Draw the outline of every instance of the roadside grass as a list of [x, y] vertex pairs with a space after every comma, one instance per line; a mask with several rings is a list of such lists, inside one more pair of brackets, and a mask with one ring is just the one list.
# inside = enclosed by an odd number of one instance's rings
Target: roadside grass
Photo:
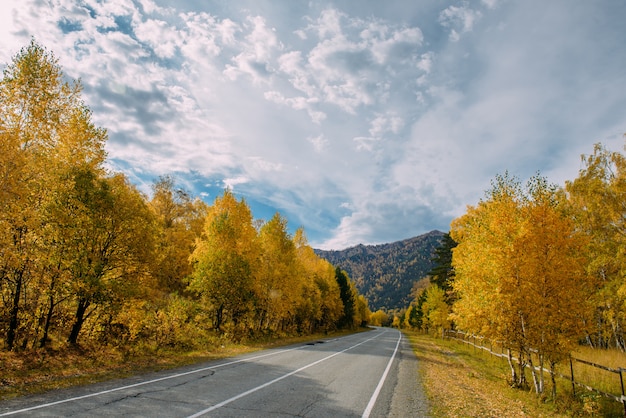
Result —
[[[522, 390], [511, 388], [507, 382], [510, 377], [510, 371], [506, 360], [462, 343], [413, 332], [405, 331], [420, 362], [420, 371], [426, 393], [430, 401], [432, 416], [436, 418], [453, 417], [584, 417], [588, 416], [623, 417], [624, 411], [621, 404], [579, 387], [576, 391], [576, 397], [572, 395], [571, 383], [563, 379], [557, 379], [557, 400], [536, 396], [532, 390]], [[592, 357], [594, 362], [609, 365], [596, 357]], [[549, 382], [546, 392], [550, 391]]]
[[159, 347], [146, 345], [125, 349], [100, 345], [82, 345], [78, 347], [72, 347], [65, 344], [59, 345], [54, 344], [49, 348], [19, 352], [10, 352], [0, 351], [0, 401], [35, 393], [93, 383], [140, 374], [175, 368], [192, 364], [229, 357], [273, 347], [277, 347], [349, 334], [355, 331], [340, 331], [330, 334], [317, 334], [297, 337], [267, 338], [244, 344], [238, 344], [222, 340], [217, 340], [207, 345], [207, 349], [192, 349], [181, 347]]

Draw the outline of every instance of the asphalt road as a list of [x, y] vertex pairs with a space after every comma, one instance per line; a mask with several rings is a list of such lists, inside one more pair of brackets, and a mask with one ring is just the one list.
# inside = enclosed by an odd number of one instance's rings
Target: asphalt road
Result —
[[0, 416], [58, 417], [140, 416], [145, 417], [413, 417], [427, 416], [428, 407], [419, 382], [418, 362], [407, 341], [396, 329], [376, 328], [370, 331], [346, 336], [262, 351], [246, 355], [158, 373], [52, 392], [0, 402]]

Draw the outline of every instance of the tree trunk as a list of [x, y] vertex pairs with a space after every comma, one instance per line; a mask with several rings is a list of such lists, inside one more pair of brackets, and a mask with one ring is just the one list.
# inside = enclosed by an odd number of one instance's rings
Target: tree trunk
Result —
[[49, 328], [51, 323], [52, 318], [54, 311], [55, 304], [54, 300], [54, 296], [52, 294], [49, 296], [49, 300], [48, 309], [46, 315], [44, 326], [43, 336], [39, 342], [39, 347], [44, 348], [48, 339]]
[[507, 348], [507, 356], [508, 362], [511, 370], [511, 374], [512, 382], [511, 380], [512, 385], [516, 385], [517, 383], [517, 374], [513, 360], [512, 353], [510, 348]]
[[615, 342], [616, 348], [617, 348], [622, 352], [626, 351], [623, 342], [621, 328], [619, 322], [612, 322], [611, 326]]
[[215, 314], [213, 321], [213, 327], [215, 331], [219, 331], [221, 327], [223, 316], [224, 304], [222, 304], [216, 309]]
[[90, 304], [89, 300], [83, 298], [79, 299], [79, 300], [75, 316], [75, 320], [68, 338], [68, 342], [73, 345], [77, 345], [77, 339], [80, 332], [84, 323], [85, 317], [85, 313]]
[[544, 372], [544, 359], [543, 354], [540, 354], [539, 359], [539, 363], [540, 371], [539, 369], [540, 377], [540, 383], [539, 381], [540, 389], [540, 393], [544, 393], [545, 389]]
[[16, 274], [15, 286], [12, 299], [12, 304], [9, 315], [9, 326], [6, 337], [6, 342], [7, 350], [11, 351], [13, 349], [17, 331], [19, 320], [19, 304], [21, 297], [21, 293], [23, 278], [23, 270], [21, 270]]
[[552, 398], [554, 402], [556, 400], [557, 392], [555, 373], [555, 368], [556, 362], [552, 361], [550, 361], [550, 372], [551, 376], [552, 392]]
[[525, 372], [526, 364], [527, 364], [524, 359], [524, 353], [523, 349], [520, 348], [518, 354], [518, 380], [516, 383], [516, 387], [519, 388], [523, 388], [521, 389], [527, 388], [527, 382]]
[[542, 389], [540, 381], [537, 375], [537, 371], [534, 366], [532, 359], [532, 355], [533, 354], [529, 353], [528, 358], [528, 363], [530, 367], [531, 373], [533, 380], [533, 384], [535, 388], [536, 393], [538, 394], [542, 393]]

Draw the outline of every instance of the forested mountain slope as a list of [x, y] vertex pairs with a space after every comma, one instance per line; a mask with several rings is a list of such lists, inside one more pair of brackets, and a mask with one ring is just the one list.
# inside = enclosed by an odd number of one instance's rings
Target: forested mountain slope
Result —
[[347, 272], [356, 285], [360, 293], [368, 299], [370, 309], [374, 311], [381, 309], [392, 309], [406, 307], [410, 302], [410, 294], [413, 284], [417, 281], [426, 276], [433, 266], [431, 259], [435, 249], [439, 246], [443, 233], [436, 230], [416, 237], [392, 243], [377, 245], [360, 245], [342, 250], [327, 251], [323, 250], [315, 250], [318, 255]]

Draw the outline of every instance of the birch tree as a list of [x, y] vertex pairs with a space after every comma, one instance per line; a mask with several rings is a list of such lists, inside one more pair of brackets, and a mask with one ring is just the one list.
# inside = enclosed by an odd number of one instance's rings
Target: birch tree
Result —
[[259, 241], [261, 253], [259, 267], [256, 277], [255, 286], [255, 300], [257, 311], [257, 329], [269, 329], [274, 331], [281, 330], [294, 319], [297, 302], [301, 296], [303, 289], [301, 277], [298, 270], [295, 246], [287, 231], [287, 221], [277, 213], [261, 227], [259, 234]]
[[194, 200], [189, 193], [182, 189], [176, 188], [172, 177], [163, 176], [153, 186], [153, 196], [149, 203], [150, 208], [154, 214], [157, 225], [157, 249], [155, 258], [153, 262], [153, 272], [159, 284], [159, 288], [166, 292], [175, 292], [182, 293], [186, 289], [192, 270], [190, 259], [196, 239], [200, 237], [208, 206], [198, 199]]
[[343, 312], [343, 305], [341, 300], [339, 286], [335, 278], [335, 269], [330, 263], [316, 255], [314, 251], [308, 244], [304, 230], [300, 227], [296, 232], [293, 239], [298, 259], [303, 285], [302, 294], [297, 307], [299, 326], [301, 330], [309, 330], [309, 332], [319, 329], [326, 332], [334, 330]]
[[[508, 349], [512, 382], [519, 387], [526, 386], [525, 365], [538, 360], [542, 366], [545, 359], [553, 366], [567, 355], [580, 336], [581, 320], [588, 314], [586, 302], [590, 295], [590, 287], [584, 269], [583, 245], [584, 241], [564, 207], [565, 195], [560, 189], [549, 185], [542, 177], [536, 176], [523, 189], [518, 181], [505, 175], [497, 177], [492, 189], [478, 206], [468, 208], [468, 213], [452, 222], [451, 237], [460, 244], [453, 251], [453, 264], [456, 274], [454, 289], [460, 297], [454, 306], [454, 319], [460, 328], [500, 342]], [[537, 376], [531, 367], [536, 392], [541, 393], [544, 389], [542, 376]], [[518, 357], [518, 369], [513, 366], [513, 353]]]
[[17, 54], [5, 69], [0, 86], [0, 242], [0, 290], [2, 294], [2, 318], [8, 318], [6, 323], [0, 321], [0, 325], [5, 333], [5, 344], [8, 349], [12, 349], [16, 340], [21, 318], [25, 320], [37, 310], [31, 305], [26, 311], [22, 305], [27, 301], [26, 296], [32, 288], [43, 289], [35, 281], [46, 276], [41, 270], [46, 260], [42, 237], [46, 226], [45, 207], [56, 187], [63, 183], [61, 175], [70, 165], [87, 164], [95, 168], [105, 160], [103, 147], [107, 132], [91, 124], [91, 114], [80, 98], [81, 86], [79, 82], [67, 83], [55, 56], [33, 40]]
[[226, 190], [222, 196], [217, 198], [209, 210], [206, 218], [202, 237], [196, 241], [195, 249], [191, 257], [193, 264], [193, 271], [189, 289], [197, 294], [211, 314], [213, 329], [219, 331], [229, 321], [235, 329], [243, 322], [245, 322], [253, 307], [254, 287], [254, 278], [257, 271], [258, 249], [257, 232], [253, 225], [252, 213], [244, 200], [238, 201], [230, 190]]
[[587, 271], [596, 281], [597, 290], [594, 296], [595, 310], [595, 317], [586, 322], [587, 340], [594, 347], [615, 347], [623, 351], [626, 350], [625, 334], [626, 320], [626, 285], [623, 280], [626, 269], [626, 158], [622, 153], [609, 151], [600, 144], [596, 144], [593, 153], [582, 157], [583, 167], [575, 180], [566, 182], [566, 188], [578, 228], [586, 234], [589, 239], [585, 252], [589, 255]]

